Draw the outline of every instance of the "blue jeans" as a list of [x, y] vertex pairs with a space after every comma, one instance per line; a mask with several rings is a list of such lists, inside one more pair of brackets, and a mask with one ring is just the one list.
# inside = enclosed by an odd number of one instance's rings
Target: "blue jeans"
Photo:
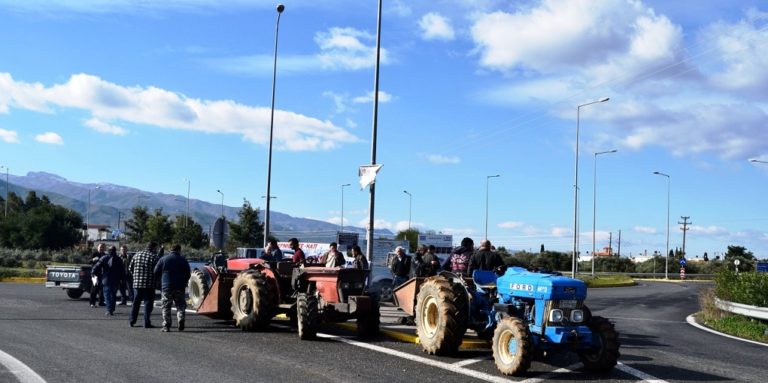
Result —
[[106, 305], [107, 312], [112, 313], [114, 312], [116, 303], [116, 298], [117, 286], [112, 285], [108, 283], [103, 285], [103, 295]]
[[408, 281], [410, 279], [406, 276], [395, 276], [395, 277], [393, 281], [393, 286], [392, 284], [393, 289]]
[[155, 288], [136, 288], [134, 291], [134, 298], [132, 303], [131, 312], [129, 319], [130, 323], [135, 323], [138, 317], [138, 315], [140, 304], [143, 300], [144, 311], [143, 316], [144, 322], [144, 326], [147, 327], [151, 324], [150, 316], [154, 307], [155, 293]]

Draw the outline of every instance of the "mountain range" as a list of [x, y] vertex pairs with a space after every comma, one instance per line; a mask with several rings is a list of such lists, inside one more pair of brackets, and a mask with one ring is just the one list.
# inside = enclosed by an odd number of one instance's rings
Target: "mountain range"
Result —
[[[123, 228], [123, 222], [132, 216], [131, 209], [137, 206], [145, 206], [151, 211], [161, 209], [164, 214], [174, 216], [185, 213], [187, 208], [186, 196], [145, 191], [135, 188], [107, 183], [78, 183], [54, 174], [43, 172], [30, 172], [25, 176], [9, 175], [9, 190], [24, 198], [31, 191], [35, 191], [39, 197], [46, 195], [54, 203], [81, 213], [90, 224], [101, 224]], [[339, 229], [338, 225], [323, 221], [292, 216], [272, 210], [270, 216], [271, 232], [281, 231], [290, 232], [334, 232]], [[206, 230], [222, 213], [222, 205], [194, 199], [189, 199], [189, 215]], [[233, 207], [224, 205], [223, 209], [225, 217], [230, 221], [239, 219], [237, 214], [241, 207]], [[345, 232], [366, 233], [363, 228], [344, 225]], [[0, 182], [0, 196], [5, 196], [6, 182]], [[388, 229], [376, 230], [376, 234], [387, 235], [392, 234]], [[263, 211], [258, 216], [263, 220]]]

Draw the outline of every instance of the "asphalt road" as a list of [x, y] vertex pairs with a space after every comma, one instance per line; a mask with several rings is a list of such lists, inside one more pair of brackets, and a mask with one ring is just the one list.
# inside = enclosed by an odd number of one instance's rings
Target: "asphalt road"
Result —
[[[382, 338], [362, 343], [343, 329], [327, 326], [321, 331], [329, 336], [313, 341], [302, 341], [280, 320], [268, 332], [244, 333], [225, 322], [188, 313], [185, 332], [160, 333], [160, 329], [129, 328], [127, 321], [128, 307], [119, 305], [115, 317], [104, 317], [104, 309], [90, 309], [86, 299], [70, 301], [61, 289], [46, 289], [43, 285], [0, 283], [0, 350], [26, 365], [46, 382], [233, 382], [254, 381], [305, 382], [395, 382], [413, 380], [421, 382], [514, 381], [537, 382], [543, 380], [564, 381], [632, 382], [639, 381], [700, 382], [767, 381], [768, 348], [717, 336], [692, 327], [685, 322], [686, 316], [698, 310], [697, 294], [701, 284], [643, 283], [635, 287], [590, 290], [587, 302], [594, 314], [608, 317], [616, 323], [622, 342], [620, 364], [611, 374], [595, 375], [581, 370], [578, 358], [572, 355], [556, 355], [534, 363], [525, 377], [502, 377], [496, 370], [489, 351], [461, 351], [455, 357], [432, 357], [421, 353], [419, 347]], [[0, 382], [19, 382], [6, 364], [0, 366]], [[158, 327], [162, 321], [157, 307], [153, 313], [153, 323]]]

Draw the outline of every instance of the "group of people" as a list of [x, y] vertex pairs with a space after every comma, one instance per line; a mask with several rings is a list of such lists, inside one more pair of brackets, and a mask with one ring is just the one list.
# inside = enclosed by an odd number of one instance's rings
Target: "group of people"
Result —
[[164, 254], [164, 249], [155, 242], [150, 242], [144, 250], [130, 256], [126, 246], [120, 246], [120, 255], [117, 254], [117, 249], [113, 246], [105, 253], [105, 244], [99, 244], [93, 258], [91, 272], [94, 279], [90, 300], [91, 307], [96, 307], [96, 302], [106, 307], [105, 315], [114, 316], [117, 290], [121, 292], [121, 301], [118, 305], [125, 305], [128, 298], [132, 303], [128, 324], [132, 327], [136, 324], [141, 304], [144, 308], [143, 319], [145, 328], [153, 328], [150, 318], [154, 307], [155, 291], [158, 287], [161, 291], [162, 316], [163, 320], [162, 331], [169, 332], [172, 322], [171, 310], [174, 305], [177, 310], [178, 330], [183, 332], [185, 325], [185, 317], [186, 303], [185, 290], [191, 274], [189, 264], [181, 254], [181, 245], [173, 244], [168, 254]]
[[439, 258], [435, 255], [435, 246], [420, 246], [413, 257], [407, 255], [404, 248], [399, 246], [396, 249], [396, 253], [390, 263], [390, 269], [394, 275], [393, 287], [397, 287], [408, 280], [411, 276], [418, 277], [427, 277], [436, 275], [441, 270], [452, 272], [463, 277], [471, 277], [475, 270], [495, 271], [498, 267], [503, 267], [504, 263], [500, 255], [494, 251], [490, 240], [482, 240], [479, 247], [475, 252], [474, 241], [466, 236], [461, 242], [460, 246], [456, 247], [441, 265]]

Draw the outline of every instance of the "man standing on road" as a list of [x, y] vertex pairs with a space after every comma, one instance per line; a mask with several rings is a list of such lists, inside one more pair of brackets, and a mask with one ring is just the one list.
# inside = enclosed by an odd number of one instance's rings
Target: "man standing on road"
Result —
[[303, 251], [299, 246], [299, 242], [297, 238], [291, 238], [289, 241], [290, 248], [295, 252], [292, 258], [292, 263], [296, 266], [303, 266], [306, 260], [305, 255]]
[[482, 240], [478, 252], [474, 253], [471, 258], [468, 270], [468, 276], [472, 276], [473, 270], [495, 271], [497, 267], [505, 265], [500, 255], [492, 250], [491, 242], [488, 240]]
[[391, 266], [391, 270], [394, 275], [394, 278], [392, 287], [395, 288], [402, 284], [408, 280], [411, 268], [411, 257], [406, 255], [403, 247], [399, 245], [396, 249], [396, 256], [393, 260]]
[[174, 244], [171, 248], [171, 252], [161, 258], [157, 263], [154, 269], [154, 273], [155, 279], [161, 279], [161, 294], [163, 325], [162, 332], [168, 332], [172, 323], [171, 306], [174, 304], [177, 310], [178, 330], [183, 332], [185, 325], [185, 314], [186, 306], [185, 289], [191, 274], [189, 265], [186, 259], [180, 253], [182, 247], [178, 244]]
[[435, 253], [436, 249], [434, 245], [429, 245], [426, 252], [423, 257], [424, 266], [424, 271], [423, 276], [427, 277], [436, 275], [440, 267], [440, 262], [438, 258]]
[[100, 307], [105, 305], [103, 293], [103, 287], [101, 281], [101, 277], [98, 272], [94, 268], [100, 259], [106, 255], [105, 250], [105, 244], [101, 243], [96, 246], [96, 252], [93, 253], [91, 261], [91, 271], [92, 287], [90, 293], [89, 302], [91, 308], [96, 308], [97, 300]]
[[100, 258], [98, 262], [93, 266], [92, 271], [99, 276], [101, 284], [103, 288], [103, 294], [106, 304], [106, 315], [110, 316], [114, 315], [116, 295], [117, 290], [124, 278], [125, 271], [125, 267], [121, 259], [117, 254], [116, 248], [112, 245], [108, 254]]
[[128, 249], [126, 245], [120, 245], [120, 257], [125, 267], [125, 274], [123, 279], [120, 284], [121, 301], [120, 301], [119, 305], [126, 305], [127, 301], [133, 301], [133, 286], [132, 279], [130, 273], [128, 269], [132, 255], [128, 255]]
[[130, 272], [133, 277], [134, 289], [134, 298], [129, 319], [129, 323], [132, 328], [136, 324], [140, 303], [144, 302], [144, 328], [152, 328], [150, 317], [154, 304], [155, 296], [154, 269], [158, 259], [156, 251], [158, 246], [157, 242], [150, 242], [144, 250], [134, 255], [129, 265]]

